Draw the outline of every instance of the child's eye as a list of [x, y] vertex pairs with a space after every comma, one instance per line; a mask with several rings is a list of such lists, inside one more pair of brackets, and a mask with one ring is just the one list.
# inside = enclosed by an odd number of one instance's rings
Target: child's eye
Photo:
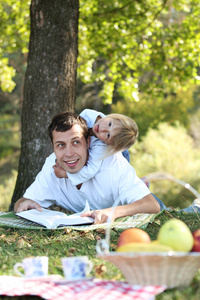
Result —
[[113, 125], [112, 124], [111, 120], [109, 123], [109, 126]]
[[110, 133], [108, 133], [107, 136], [107, 138], [110, 138]]

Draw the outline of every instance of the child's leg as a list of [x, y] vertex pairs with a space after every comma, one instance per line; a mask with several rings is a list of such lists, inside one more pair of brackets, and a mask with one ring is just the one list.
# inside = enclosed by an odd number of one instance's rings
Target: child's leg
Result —
[[184, 212], [182, 211], [189, 213], [200, 213], [200, 199], [195, 199], [192, 204], [193, 205], [191, 205], [186, 208], [179, 210], [179, 212]]
[[162, 209], [168, 210], [168, 209], [160, 199], [152, 193], [151, 193], [159, 204], [160, 206], [160, 211], [164, 210]]
[[122, 153], [125, 158], [126, 158], [129, 163], [130, 163], [130, 154], [128, 150], [124, 150]]

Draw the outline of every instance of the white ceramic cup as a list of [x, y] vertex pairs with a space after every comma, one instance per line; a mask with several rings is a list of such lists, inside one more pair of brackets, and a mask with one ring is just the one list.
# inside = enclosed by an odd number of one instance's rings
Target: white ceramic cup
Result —
[[[44, 256], [38, 256], [34, 257], [29, 257], [22, 260], [22, 262], [16, 263], [14, 266], [14, 270], [17, 275], [28, 278], [41, 277], [46, 277], [48, 274], [48, 257]], [[18, 268], [22, 268], [24, 271], [24, 273], [20, 272]]]
[[69, 280], [73, 280], [85, 278], [91, 271], [93, 267], [93, 263], [89, 260], [87, 256], [78, 256], [74, 257], [69, 257], [61, 258], [63, 268], [63, 272], [66, 279]]

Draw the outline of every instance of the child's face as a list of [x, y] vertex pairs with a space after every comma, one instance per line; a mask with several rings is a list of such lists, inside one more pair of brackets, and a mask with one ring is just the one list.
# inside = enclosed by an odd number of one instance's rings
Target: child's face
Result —
[[93, 125], [92, 129], [93, 131], [93, 132], [98, 139], [104, 142], [108, 145], [111, 145], [112, 143], [112, 137], [116, 135], [118, 131], [118, 130], [121, 126], [121, 122], [118, 120], [113, 119], [109, 117], [105, 117], [100, 119]]

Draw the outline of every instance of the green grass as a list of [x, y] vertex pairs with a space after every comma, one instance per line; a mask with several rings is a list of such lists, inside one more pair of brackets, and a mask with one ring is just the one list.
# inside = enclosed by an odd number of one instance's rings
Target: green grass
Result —
[[[88, 255], [94, 265], [94, 267], [91, 275], [100, 278], [114, 280], [124, 280], [123, 274], [113, 265], [96, 257], [96, 246], [97, 240], [105, 238], [105, 230], [88, 231], [62, 230], [31, 230], [15, 229], [4, 227], [0, 227], [0, 275], [15, 275], [13, 269], [14, 264], [19, 261], [28, 256], [45, 255], [49, 256], [49, 274], [58, 274], [63, 275], [61, 263], [61, 258], [67, 256]], [[0, 163], [0, 210], [6, 211], [9, 205], [14, 187], [17, 173], [17, 168], [19, 152], [1, 160]], [[190, 214], [171, 212], [166, 211], [156, 218], [153, 223], [149, 224], [146, 230], [150, 236], [152, 240], [156, 239], [159, 229], [165, 222], [173, 217], [179, 218], [185, 222], [189, 227], [193, 231], [200, 228], [200, 216], [195, 214]], [[191, 284], [187, 287], [183, 288], [169, 289], [156, 297], [156, 300], [195, 300], [199, 299], [200, 287], [200, 272], [197, 272]], [[112, 230], [110, 242], [111, 250], [115, 250], [120, 231]], [[21, 299], [42, 299], [34, 296], [11, 297], [5, 296], [0, 296], [0, 299], [6, 300], [11, 299], [16, 300]]]
[[[85, 231], [77, 231], [68, 229], [58, 230], [36, 230], [14, 229], [4, 227], [0, 227], [0, 248], [1, 252], [0, 269], [0, 275], [15, 275], [13, 269], [14, 264], [19, 261], [28, 256], [45, 255], [49, 256], [49, 274], [58, 274], [63, 275], [61, 263], [61, 258], [67, 256], [87, 255], [92, 260], [94, 267], [91, 275], [100, 278], [114, 280], [124, 280], [124, 278], [120, 271], [113, 265], [96, 257], [96, 246], [97, 240], [105, 238], [105, 230]], [[189, 227], [193, 231], [200, 227], [200, 220], [198, 215], [188, 214], [179, 214], [176, 212], [165, 212], [156, 218], [152, 224], [149, 224], [146, 230], [149, 234], [152, 240], [156, 239], [159, 229], [165, 222], [173, 217], [183, 220]], [[179, 300], [198, 299], [197, 296], [200, 291], [200, 273], [197, 273], [194, 278], [190, 286], [180, 289], [169, 289], [159, 295], [156, 299], [161, 300], [168, 300], [175, 299]], [[115, 250], [120, 231], [118, 230], [111, 230], [111, 235], [110, 239], [111, 251]], [[24, 296], [24, 299], [33, 299], [29, 296]], [[8, 299], [2, 296], [1, 295], [0, 299]], [[13, 297], [14, 300], [19, 299], [18, 297]]]

